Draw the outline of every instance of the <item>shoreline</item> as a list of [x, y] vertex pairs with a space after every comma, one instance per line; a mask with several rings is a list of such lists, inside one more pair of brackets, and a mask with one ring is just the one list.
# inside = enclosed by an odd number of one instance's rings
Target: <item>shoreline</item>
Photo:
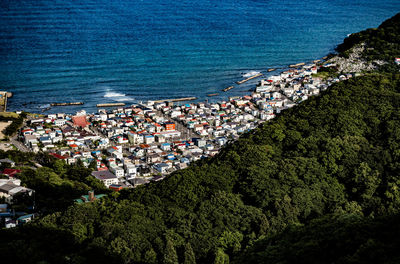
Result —
[[[125, 101], [121, 102], [117, 100], [108, 102], [95, 102], [93, 106], [88, 106], [88, 108], [97, 108], [97, 111], [93, 112], [91, 110], [87, 111], [91, 114], [95, 114], [100, 107], [108, 109], [114, 109], [117, 107], [129, 107], [133, 105], [144, 104], [146, 105], [152, 102], [158, 103], [163, 102], [187, 102], [191, 101], [200, 102], [216, 102], [228, 100], [231, 97], [241, 96], [239, 95], [233, 95], [228, 93], [232, 90], [236, 93], [247, 93], [255, 90], [256, 89], [245, 90], [238, 90], [235, 88], [239, 88], [243, 85], [243, 89], [245, 82], [259, 80], [284, 71], [298, 69], [310, 64], [322, 64], [332, 57], [332, 55], [337, 55], [330, 52], [330, 53], [318, 59], [309, 59], [302, 62], [293, 63], [283, 66], [264, 67], [264, 70], [256, 71], [254, 75], [238, 80], [234, 80], [222, 90], [216, 89], [211, 93], [208, 92], [202, 93], [201, 98], [189, 95], [185, 97], [177, 98], [170, 98], [166, 99], [160, 98], [144, 100], [143, 101], [139, 100]], [[29, 111], [32, 113], [49, 114], [60, 113], [60, 111], [49, 111], [55, 107], [61, 110], [66, 107], [69, 109], [82, 105], [87, 105], [86, 101], [76, 102], [59, 103], [55, 102], [44, 104], [37, 107], [37, 111]], [[81, 111], [86, 109], [81, 107], [72, 111], [61, 111], [66, 114], [70, 114]], [[28, 103], [24, 101], [23, 105], [33, 104], [32, 102]], [[25, 111], [22, 109], [12, 111], [14, 112]], [[224, 92], [222, 94], [218, 93], [220, 91]], [[7, 104], [10, 105], [10, 99]], [[183, 100], [187, 98], [189, 100]]]

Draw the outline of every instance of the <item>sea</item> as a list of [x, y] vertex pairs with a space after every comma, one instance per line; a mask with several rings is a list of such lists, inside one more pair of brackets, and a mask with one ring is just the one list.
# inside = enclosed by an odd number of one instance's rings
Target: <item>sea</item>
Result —
[[[167, 0], [0, 0], [0, 89], [12, 92], [13, 96], [8, 102], [8, 111], [20, 110], [49, 113], [60, 112], [70, 113], [82, 109], [91, 113], [97, 111], [96, 104], [122, 102], [128, 105], [150, 100], [195, 96], [200, 100], [223, 100], [231, 96], [245, 95], [256, 85], [260, 78], [236, 86], [234, 82], [259, 72], [267, 74], [267, 69], [285, 67], [290, 64], [309, 61], [323, 57], [334, 50], [348, 34], [372, 27], [377, 27], [382, 22], [400, 11], [400, 0], [222, 0], [173, 1]], [[50, 103], [83, 102], [81, 106], [55, 107], [49, 108]], [[225, 93], [220, 90], [232, 85], [233, 89]], [[206, 97], [214, 93], [220, 93], [214, 97]]]

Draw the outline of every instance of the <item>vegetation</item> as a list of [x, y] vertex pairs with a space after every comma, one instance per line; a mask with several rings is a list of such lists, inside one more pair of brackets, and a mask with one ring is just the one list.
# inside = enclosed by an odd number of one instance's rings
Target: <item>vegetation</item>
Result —
[[17, 118], [20, 116], [16, 113], [12, 112], [0, 112], [0, 117], [9, 118]]
[[[282, 113], [273, 120], [245, 134], [236, 142], [229, 144], [215, 157], [202, 160], [186, 169], [175, 172], [162, 181], [111, 195], [94, 203], [76, 204], [58, 212], [54, 212], [20, 228], [0, 231], [0, 252], [3, 258], [19, 262], [78, 263], [310, 263], [398, 263], [400, 199], [400, 73], [373, 73], [335, 84], [320, 95]], [[47, 168], [23, 171], [23, 181], [45, 187], [39, 191], [55, 198], [61, 193], [63, 198], [74, 191], [78, 182], [86, 180], [85, 171], [79, 165], [68, 167], [45, 156], [38, 157]], [[60, 187], [60, 192], [54, 193], [45, 188], [47, 183], [53, 188]]]
[[321, 78], [325, 80], [329, 78], [336, 77], [337, 77], [339, 73], [336, 67], [321, 67], [318, 71], [318, 73], [312, 75], [313, 78]]
[[23, 123], [24, 118], [26, 118], [26, 113], [22, 113], [21, 115], [17, 115], [13, 113], [14, 114], [8, 113], [2, 113], [0, 116], [0, 121], [12, 121], [12, 123], [5, 128], [3, 132], [6, 136], [11, 136], [15, 134], [22, 125]]
[[366, 48], [363, 53], [363, 57], [369, 61], [378, 60], [389, 62], [390, 65], [394, 66], [394, 58], [400, 57], [400, 12], [398, 14], [382, 23], [378, 28], [373, 28], [362, 31], [361, 32], [352, 34], [344, 40], [342, 44], [337, 47], [337, 51], [344, 57], [348, 57], [351, 48], [362, 43], [366, 43]]
[[[29, 256], [23, 252], [35, 250], [34, 261], [64, 262], [66, 258], [87, 262], [96, 261], [147, 263], [180, 263], [195, 257], [197, 263], [227, 263], [241, 258], [246, 249], [250, 249], [260, 241], [279, 241], [295, 226], [294, 232], [303, 232], [302, 225], [307, 230], [317, 221], [325, 221], [327, 226], [335, 224], [334, 219], [341, 219], [347, 215], [358, 215], [361, 221], [398, 213], [400, 208], [399, 182], [400, 122], [400, 74], [371, 74], [335, 85], [319, 97], [312, 97], [304, 103], [283, 113], [274, 120], [245, 135], [233, 144], [229, 145], [215, 158], [203, 160], [187, 169], [179, 171], [162, 181], [132, 190], [123, 191], [118, 195], [90, 204], [70, 206], [65, 212], [51, 214], [21, 229], [3, 231], [1, 235], [7, 237], [0, 248], [13, 248], [4, 254], [11, 254], [23, 261]], [[48, 168], [24, 171], [25, 182], [31, 179], [40, 183], [63, 187], [68, 193], [77, 188], [67, 180], [82, 180], [82, 175], [74, 173], [73, 167], [66, 170], [60, 163], [49, 161]], [[63, 250], [48, 254], [50, 245], [64, 244]], [[315, 262], [322, 256], [323, 251], [316, 251]], [[354, 249], [361, 245], [362, 240], [355, 240]], [[33, 234], [49, 233], [51, 229], [53, 237]], [[39, 192], [51, 193], [44, 186]], [[334, 255], [340, 257], [340, 252], [335, 251]]]
[[[16, 162], [18, 168], [23, 171], [17, 175], [23, 185], [35, 190], [35, 195], [36, 207], [40, 209], [42, 213], [48, 213], [64, 209], [73, 204], [75, 199], [86, 193], [90, 190], [95, 190], [96, 193], [109, 193], [110, 191], [104, 187], [103, 183], [99, 181], [91, 175], [93, 168], [85, 168], [81, 161], [73, 165], [67, 165], [64, 161], [55, 159], [54, 157], [44, 153], [35, 154], [30, 152], [8, 151], [4, 151], [0, 150], [0, 159], [4, 158], [8, 158]], [[40, 168], [35, 168], [35, 162], [45, 165]], [[7, 163], [3, 166], [9, 167]]]
[[312, 221], [308, 226], [292, 226], [286, 229], [283, 233], [265, 240], [260, 241], [234, 262], [242, 264], [265, 263], [297, 263], [301, 264], [312, 263], [400, 263], [400, 253], [397, 248], [400, 244], [400, 220], [399, 216], [390, 216], [375, 218], [364, 218], [358, 215], [354, 215], [332, 216], [331, 215]]

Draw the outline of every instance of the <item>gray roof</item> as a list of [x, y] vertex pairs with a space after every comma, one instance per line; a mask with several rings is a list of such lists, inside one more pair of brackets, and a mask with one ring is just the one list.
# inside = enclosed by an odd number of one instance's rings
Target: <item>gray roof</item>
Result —
[[6, 183], [8, 184], [1, 185], [0, 188], [0, 192], [9, 193], [10, 191], [11, 190], [17, 187], [18, 187], [20, 186], [10, 183]]
[[15, 162], [7, 158], [3, 159], [0, 159], [0, 163], [4, 163], [2, 162], [7, 163], [13, 163]]
[[92, 172], [92, 176], [93, 176], [100, 180], [115, 179], [118, 177], [112, 173], [111, 172], [107, 170], [108, 171], [96, 171]]

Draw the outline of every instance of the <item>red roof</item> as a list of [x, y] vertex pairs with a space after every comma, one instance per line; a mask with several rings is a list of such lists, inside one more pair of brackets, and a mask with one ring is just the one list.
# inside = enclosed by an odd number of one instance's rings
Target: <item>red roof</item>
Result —
[[87, 123], [86, 116], [74, 116], [72, 117], [74, 125], [77, 126], [84, 128], [85, 127], [90, 123], [88, 121]]
[[63, 160], [67, 158], [66, 157], [55, 153], [51, 153], [49, 154], [58, 159], [59, 159]]
[[21, 170], [15, 169], [5, 168], [3, 172], [3, 174], [10, 176], [12, 176], [16, 174], [21, 172]]

